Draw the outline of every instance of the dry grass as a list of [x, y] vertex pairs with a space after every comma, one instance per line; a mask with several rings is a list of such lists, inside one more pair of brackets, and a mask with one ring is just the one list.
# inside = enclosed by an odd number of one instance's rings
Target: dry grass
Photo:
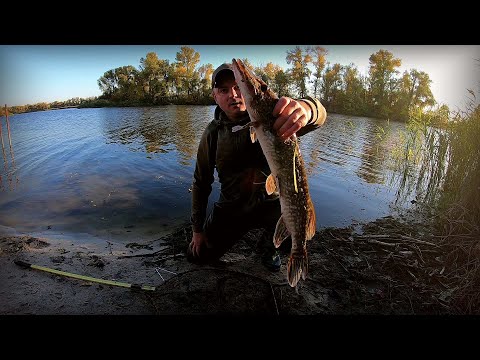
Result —
[[[442, 314], [449, 313], [449, 305], [450, 295], [445, 285], [445, 267], [442, 260], [442, 250], [434, 241], [434, 235], [416, 225], [401, 222], [389, 217], [364, 225], [362, 234], [350, 233], [343, 234], [331, 231], [329, 233], [335, 241], [330, 252], [347, 271], [352, 280], [352, 289], [357, 288], [368, 301], [378, 309], [374, 312], [400, 314]], [[381, 285], [376, 287], [375, 291], [381, 295], [372, 298], [370, 282], [374, 282]], [[351, 261], [357, 257], [362, 260]]]
[[[455, 217], [450, 213], [445, 213], [441, 217], [429, 218], [416, 212], [407, 215], [402, 219], [389, 216], [363, 225], [361, 232], [352, 227], [344, 228], [328, 228], [317, 233], [308, 245], [309, 257], [309, 276], [303, 287], [304, 292], [312, 291], [314, 283], [329, 293], [329, 312], [337, 314], [421, 314], [425, 315], [452, 314], [480, 314], [480, 245], [479, 226], [467, 220], [468, 211], [455, 210]], [[260, 236], [258, 232], [250, 232], [244, 240], [243, 248], [247, 256], [250, 249]], [[184, 234], [178, 233], [178, 241], [184, 241]], [[287, 261], [288, 254], [284, 254], [283, 263]], [[440, 230], [437, 224], [445, 224]], [[335, 300], [336, 293], [339, 301]]]
[[439, 236], [438, 242], [445, 254], [445, 263], [449, 266], [448, 280], [447, 284], [452, 291], [452, 297], [451, 304], [453, 312], [463, 314], [480, 314], [480, 226], [474, 222], [470, 220], [471, 212], [459, 204], [455, 204], [439, 217], [439, 224], [441, 224], [442, 235]]

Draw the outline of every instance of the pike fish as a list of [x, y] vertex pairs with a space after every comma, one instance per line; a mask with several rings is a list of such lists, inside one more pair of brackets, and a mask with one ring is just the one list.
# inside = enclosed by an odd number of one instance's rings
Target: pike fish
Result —
[[266, 190], [269, 195], [275, 191], [279, 193], [281, 208], [281, 216], [277, 223], [273, 240], [277, 249], [285, 239], [291, 236], [292, 245], [287, 267], [287, 278], [290, 286], [294, 288], [302, 277], [305, 281], [308, 270], [307, 241], [314, 236], [316, 228], [316, 217], [313, 203], [310, 197], [304, 162], [300, 152], [297, 138], [295, 134], [286, 140], [282, 140], [273, 129], [273, 125], [276, 119], [272, 114], [274, 107], [278, 100], [278, 96], [239, 59], [232, 59], [232, 66], [236, 82], [244, 98], [246, 107], [251, 120], [249, 124], [250, 128], [252, 141], [258, 140], [269, 165], [271, 172], [266, 181]]

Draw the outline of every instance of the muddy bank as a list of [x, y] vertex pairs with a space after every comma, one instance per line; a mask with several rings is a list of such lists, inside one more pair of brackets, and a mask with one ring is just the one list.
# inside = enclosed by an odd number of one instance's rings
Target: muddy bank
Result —
[[[26, 236], [3, 236], [0, 241], [0, 314], [128, 315], [255, 314], [282, 315], [368, 314], [450, 314], [449, 300], [453, 292], [441, 282], [447, 271], [440, 248], [436, 246], [434, 236], [423, 225], [387, 217], [355, 228], [329, 228], [317, 233], [308, 245], [309, 259], [309, 273], [305, 281], [301, 280], [296, 289], [290, 287], [286, 280], [286, 268], [289, 250], [285, 245], [282, 249], [282, 266], [280, 272], [273, 273], [262, 267], [257, 246], [263, 230], [252, 230], [215, 265], [195, 265], [187, 262], [185, 255], [191, 232], [189, 226], [181, 227], [158, 239], [121, 244], [107, 241], [94, 244]], [[155, 291], [137, 290], [76, 279], [32, 269], [25, 269], [15, 264], [17, 260], [66, 272], [125, 283], [155, 286]]]

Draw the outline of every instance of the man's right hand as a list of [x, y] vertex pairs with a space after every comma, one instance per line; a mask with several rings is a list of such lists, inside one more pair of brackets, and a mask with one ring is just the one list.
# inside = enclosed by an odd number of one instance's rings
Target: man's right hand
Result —
[[192, 240], [189, 246], [191, 249], [192, 253], [194, 257], [199, 257], [201, 248], [204, 244], [207, 247], [209, 247], [207, 235], [203, 232], [194, 232], [193, 231]]

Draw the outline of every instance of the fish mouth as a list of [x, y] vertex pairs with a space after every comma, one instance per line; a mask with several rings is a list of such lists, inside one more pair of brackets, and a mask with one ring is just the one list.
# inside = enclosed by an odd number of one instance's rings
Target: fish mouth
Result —
[[254, 96], [259, 94], [263, 91], [266, 91], [267, 87], [265, 83], [257, 78], [251, 71], [250, 69], [245, 66], [243, 62], [239, 59], [233, 58], [232, 63], [233, 71], [239, 87], [244, 89], [242, 92], [243, 96]]
[[[233, 70], [238, 84], [238, 80], [245, 85], [249, 90], [254, 92], [254, 85], [253, 87], [254, 81], [252, 75], [250, 74], [248, 70], [240, 59], [232, 59]], [[241, 86], [241, 83], [237, 85]]]

